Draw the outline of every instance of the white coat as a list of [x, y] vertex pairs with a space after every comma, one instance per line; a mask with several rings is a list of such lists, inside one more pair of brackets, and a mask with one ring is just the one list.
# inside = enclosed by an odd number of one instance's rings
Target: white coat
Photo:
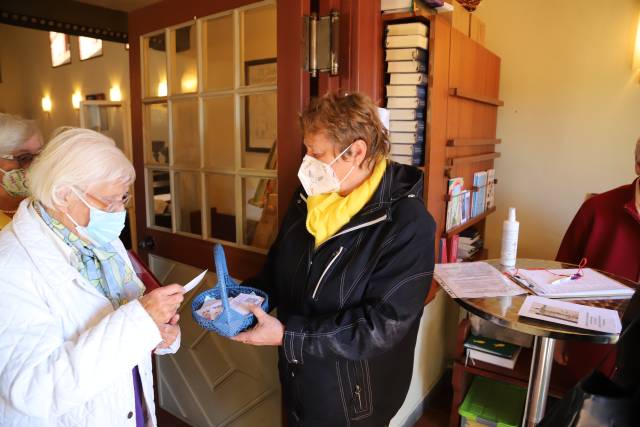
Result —
[[[156, 426], [151, 359], [151, 352], [162, 340], [159, 329], [137, 299], [114, 310], [109, 300], [83, 278], [74, 266], [74, 253], [43, 221], [25, 199], [11, 222], [0, 233], [0, 426], [136, 426], [136, 420], [132, 368], [138, 366], [149, 416], [147, 426]], [[130, 262], [122, 243], [117, 239], [113, 244], [126, 262]], [[180, 343], [177, 339], [170, 351], [175, 352]]]

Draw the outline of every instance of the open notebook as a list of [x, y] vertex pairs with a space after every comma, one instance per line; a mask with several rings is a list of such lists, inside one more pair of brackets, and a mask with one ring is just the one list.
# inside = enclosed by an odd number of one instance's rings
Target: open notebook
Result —
[[567, 280], [560, 283], [552, 283], [564, 275], [572, 275], [578, 272], [578, 269], [554, 269], [550, 270], [538, 269], [526, 270], [528, 269], [519, 269], [516, 275], [512, 274], [513, 277], [534, 293], [539, 296], [550, 298], [570, 298], [613, 297], [631, 297], [635, 291], [631, 288], [624, 285], [592, 269], [582, 269], [582, 277], [575, 280]]

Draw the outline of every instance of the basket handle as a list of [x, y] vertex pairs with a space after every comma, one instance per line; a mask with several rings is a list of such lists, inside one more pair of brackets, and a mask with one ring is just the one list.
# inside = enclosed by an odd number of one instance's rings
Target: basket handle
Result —
[[221, 287], [220, 293], [223, 306], [223, 313], [225, 316], [227, 323], [231, 322], [231, 315], [228, 297], [227, 288], [237, 287], [238, 285], [230, 278], [227, 267], [226, 260], [223, 248], [221, 244], [215, 244], [213, 251], [214, 251], [214, 259], [219, 286]]

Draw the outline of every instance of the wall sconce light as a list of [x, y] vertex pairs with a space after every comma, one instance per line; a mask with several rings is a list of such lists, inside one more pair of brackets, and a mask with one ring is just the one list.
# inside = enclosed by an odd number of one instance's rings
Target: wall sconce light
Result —
[[41, 101], [41, 105], [44, 112], [50, 113], [52, 109], [52, 103], [51, 99], [49, 95], [47, 95], [43, 97]]
[[639, 13], [634, 48], [633, 64], [632, 66], [634, 71], [640, 71], [640, 15]]
[[181, 82], [181, 87], [183, 92], [194, 92], [197, 90], [198, 82], [196, 76], [193, 74], [186, 74], [182, 77]]
[[157, 92], [157, 96], [162, 97], [168, 96], [167, 95], [168, 92], [167, 88], [167, 84], [166, 80], [162, 81], [158, 84]]
[[115, 85], [110, 88], [110, 93], [109, 91], [110, 97], [110, 101], [116, 102], [121, 101], [122, 101], [122, 94], [120, 90], [119, 86]]
[[73, 107], [75, 110], [79, 110], [80, 106], [80, 101], [81, 103], [82, 97], [79, 89], [72, 94], [72, 103]]

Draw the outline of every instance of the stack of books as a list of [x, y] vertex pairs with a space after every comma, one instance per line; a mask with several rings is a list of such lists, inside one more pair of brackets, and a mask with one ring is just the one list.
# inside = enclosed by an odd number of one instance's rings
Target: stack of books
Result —
[[424, 163], [425, 112], [427, 92], [427, 62], [428, 28], [426, 24], [419, 22], [391, 24], [386, 27], [386, 37], [385, 41], [387, 72], [389, 76], [389, 83], [386, 87], [387, 102], [386, 107], [390, 113], [390, 155], [391, 159], [400, 163], [421, 167]]
[[469, 260], [482, 248], [484, 243], [479, 232], [475, 228], [471, 227], [460, 233], [458, 241], [457, 250], [457, 257], [465, 261]]
[[514, 369], [521, 347], [513, 344], [484, 337], [470, 334], [464, 344], [467, 352], [467, 359], [471, 359], [471, 361], [480, 361], [507, 368], [508, 369]]

